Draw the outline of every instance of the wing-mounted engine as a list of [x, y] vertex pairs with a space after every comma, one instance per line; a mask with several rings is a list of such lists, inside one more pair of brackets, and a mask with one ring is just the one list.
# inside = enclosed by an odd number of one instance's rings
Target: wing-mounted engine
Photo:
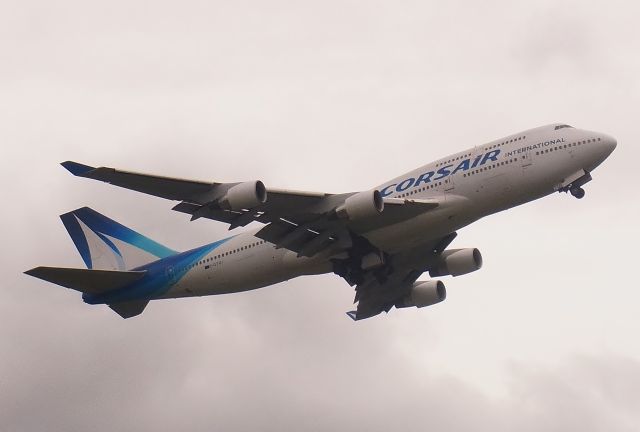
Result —
[[415, 307], [420, 308], [433, 305], [443, 301], [446, 299], [446, 291], [444, 283], [438, 280], [431, 280], [429, 281], [415, 282], [412, 286], [409, 294], [394, 305], [396, 308]]
[[209, 190], [175, 206], [174, 210], [191, 214], [192, 221], [202, 217], [213, 218], [224, 221], [230, 224], [230, 229], [249, 224], [259, 216], [258, 210], [267, 202], [268, 196], [267, 190], [263, 182], [258, 180], [231, 184], [214, 184]]
[[450, 275], [457, 276], [465, 274], [479, 270], [482, 266], [482, 256], [479, 250], [475, 248], [468, 248], [464, 249], [455, 249], [447, 250], [441, 253], [439, 258], [429, 272], [430, 276], [434, 277]]
[[343, 203], [335, 209], [336, 214], [339, 218], [346, 219], [353, 221], [375, 216], [383, 212], [384, 208], [384, 202], [381, 193], [377, 190], [370, 190], [357, 193], [348, 197]]
[[224, 196], [223, 196], [216, 201], [220, 207], [226, 210], [230, 210], [239, 211], [245, 209], [251, 209], [267, 202], [267, 189], [261, 181], [251, 181], [237, 184], [229, 188]]

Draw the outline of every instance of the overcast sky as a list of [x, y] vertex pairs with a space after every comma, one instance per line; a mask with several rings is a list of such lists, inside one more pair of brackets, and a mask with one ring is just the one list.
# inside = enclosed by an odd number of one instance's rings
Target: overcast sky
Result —
[[[3, 150], [2, 272], [5, 279], [0, 296], [0, 431], [329, 430], [633, 431], [640, 425], [640, 294], [636, 274], [640, 238], [637, 178], [640, 92], [640, 10], [629, 1], [436, 1], [228, 1], [56, 1], [0, 0], [0, 144]], [[226, 226], [206, 219], [191, 223], [184, 215], [169, 211], [173, 203], [71, 176], [58, 163], [65, 160], [213, 181], [261, 180], [271, 187], [338, 192], [364, 190], [444, 155], [552, 121], [607, 133], [618, 139], [618, 149], [594, 174], [583, 201], [558, 194], [482, 220], [462, 230], [454, 245], [480, 248], [486, 261], [481, 272], [447, 280], [448, 300], [431, 308], [401, 310], [353, 324], [343, 312], [350, 310], [354, 291], [336, 275], [301, 278], [261, 290], [234, 295], [153, 302], [140, 317], [124, 321], [105, 306], [83, 305], [79, 294], [21, 274], [36, 265], [82, 267], [82, 262], [57, 215], [87, 205], [173, 248], [185, 249], [226, 236]]]

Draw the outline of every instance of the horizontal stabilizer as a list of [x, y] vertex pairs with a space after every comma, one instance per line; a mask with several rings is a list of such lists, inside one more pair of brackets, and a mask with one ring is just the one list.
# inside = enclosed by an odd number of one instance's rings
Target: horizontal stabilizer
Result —
[[37, 267], [25, 272], [25, 274], [59, 285], [85, 293], [97, 295], [124, 287], [140, 279], [145, 275], [146, 271], [121, 271], [99, 270], [67, 268], [47, 267]]

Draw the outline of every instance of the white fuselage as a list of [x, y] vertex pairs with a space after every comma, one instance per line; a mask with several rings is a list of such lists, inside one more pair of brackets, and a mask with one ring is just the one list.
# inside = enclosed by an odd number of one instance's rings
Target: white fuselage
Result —
[[[604, 134], [555, 125], [550, 125], [526, 131], [456, 153], [435, 161], [387, 182], [378, 187], [384, 197], [412, 199], [444, 199], [444, 204], [403, 222], [359, 233], [375, 246], [388, 253], [407, 251], [459, 229], [483, 217], [542, 197], [560, 190], [577, 177], [591, 171], [612, 152], [616, 144], [614, 139]], [[275, 246], [254, 236], [259, 228], [231, 238], [197, 263], [163, 297], [197, 296], [245, 291], [270, 285], [303, 275], [331, 272], [330, 256], [322, 255], [313, 258], [297, 257], [296, 253]]]

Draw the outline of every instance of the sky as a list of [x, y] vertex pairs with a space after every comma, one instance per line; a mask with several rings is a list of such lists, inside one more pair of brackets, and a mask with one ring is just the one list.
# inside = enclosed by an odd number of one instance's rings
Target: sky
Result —
[[[4, 209], [0, 231], [5, 247], [0, 266], [5, 281], [0, 292], [0, 430], [102, 431], [125, 430], [259, 431], [349, 429], [353, 430], [634, 431], [640, 423], [640, 295], [635, 277], [640, 211], [635, 184], [640, 96], [640, 8], [627, 1], [323, 1], [72, 1], [0, 0], [0, 145], [3, 151]], [[556, 122], [610, 134], [619, 141], [615, 153], [595, 172], [582, 201], [559, 193], [484, 219], [460, 231], [454, 247], [479, 247], [485, 260], [482, 271], [457, 278], [446, 278], [448, 300], [431, 308], [402, 310], [355, 323], [343, 313], [351, 309], [354, 291], [336, 275], [309, 276], [244, 294], [152, 302], [142, 316], [124, 321], [105, 306], [86, 306], [76, 293], [21, 274], [38, 265], [79, 267], [83, 264], [57, 215], [87, 205], [173, 248], [184, 250], [226, 236], [226, 226], [210, 220], [189, 221], [187, 216], [170, 211], [173, 203], [72, 176], [58, 164], [65, 160], [209, 181], [261, 180], [269, 187], [331, 192], [363, 191], [440, 157], [526, 129]]]

